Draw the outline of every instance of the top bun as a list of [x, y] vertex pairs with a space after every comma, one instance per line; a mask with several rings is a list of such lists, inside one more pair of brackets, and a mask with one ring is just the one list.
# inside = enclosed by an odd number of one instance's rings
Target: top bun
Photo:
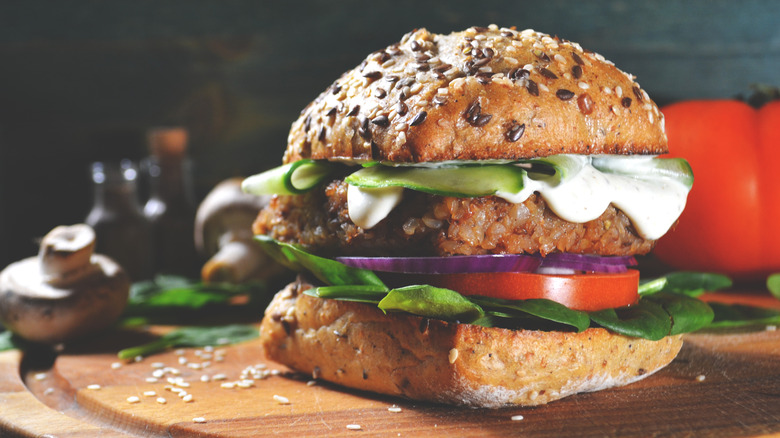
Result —
[[635, 80], [598, 54], [584, 50], [577, 44], [531, 30], [517, 31], [492, 25], [487, 28], [474, 27], [444, 36], [419, 29], [404, 36], [400, 42], [371, 54], [356, 68], [347, 72], [302, 111], [300, 118], [292, 124], [285, 163], [307, 158], [407, 162], [532, 158], [564, 153], [577, 154], [660, 154], [668, 151], [662, 113]]

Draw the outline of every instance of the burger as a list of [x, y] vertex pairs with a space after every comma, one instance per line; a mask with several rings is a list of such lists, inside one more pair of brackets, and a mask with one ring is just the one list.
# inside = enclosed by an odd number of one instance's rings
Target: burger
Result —
[[649, 376], [674, 360], [682, 345], [682, 333], [700, 328], [710, 308], [695, 299], [666, 292], [642, 295], [635, 256], [648, 253], [656, 241], [676, 223], [694, 179], [685, 160], [658, 158], [668, 150], [662, 113], [633, 77], [576, 43], [534, 31], [490, 26], [444, 35], [418, 28], [387, 48], [371, 53], [360, 65], [342, 75], [302, 111], [292, 126], [281, 165], [243, 180], [244, 191], [275, 196], [252, 224], [258, 243], [277, 260], [300, 274], [271, 301], [260, 327], [265, 356], [302, 373], [346, 387], [418, 400], [476, 407], [526, 406], [543, 404], [572, 394], [624, 385]]

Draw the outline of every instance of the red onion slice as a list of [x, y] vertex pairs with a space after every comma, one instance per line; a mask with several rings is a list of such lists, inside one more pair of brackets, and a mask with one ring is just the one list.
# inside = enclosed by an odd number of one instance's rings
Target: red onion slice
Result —
[[388, 272], [430, 274], [474, 273], [485, 272], [531, 272], [538, 268], [541, 263], [541, 258], [533, 255], [515, 254], [497, 254], [490, 255], [451, 256], [441, 257], [339, 257], [335, 259], [348, 266], [378, 271]]
[[495, 272], [534, 272], [541, 268], [542, 272], [553, 270], [588, 271], [596, 272], [617, 273], [625, 272], [628, 266], [633, 266], [638, 264], [633, 256], [613, 256], [607, 257], [565, 253], [553, 253], [543, 257], [538, 255], [516, 254], [503, 254], [433, 257], [337, 257], [338, 261], [348, 266], [376, 271], [385, 272], [424, 274], [443, 274], [466, 273]]
[[551, 272], [550, 269], [565, 269], [577, 271], [613, 273], [619, 273], [626, 272], [628, 266], [634, 266], [638, 263], [633, 256], [604, 256], [588, 255], [568, 253], [552, 253], [543, 258], [540, 268], [541, 270]]

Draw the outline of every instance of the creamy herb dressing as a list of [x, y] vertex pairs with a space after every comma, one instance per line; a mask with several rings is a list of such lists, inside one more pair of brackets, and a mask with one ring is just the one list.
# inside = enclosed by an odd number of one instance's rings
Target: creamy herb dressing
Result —
[[[592, 166], [590, 156], [577, 156], [581, 163], [576, 171], [561, 180], [554, 177], [524, 176], [524, 189], [516, 193], [497, 192], [495, 195], [513, 203], [522, 203], [534, 192], [539, 193], [553, 211], [564, 220], [575, 223], [583, 223], [597, 218], [612, 204], [626, 214], [639, 234], [646, 239], [655, 240], [664, 235], [674, 223], [684, 209], [689, 187], [678, 181], [667, 177], [639, 178], [611, 173], [604, 173]], [[371, 228], [383, 219], [401, 200], [403, 189], [399, 187], [375, 189], [361, 188], [350, 185], [348, 189], [348, 210], [353, 222], [365, 229]], [[653, 158], [643, 157], [631, 158], [619, 157], [616, 165], [629, 169], [640, 160]]]

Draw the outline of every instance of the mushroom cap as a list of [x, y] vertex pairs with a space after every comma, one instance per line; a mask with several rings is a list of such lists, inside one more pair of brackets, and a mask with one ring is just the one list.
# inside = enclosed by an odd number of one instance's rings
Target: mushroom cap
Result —
[[221, 182], [213, 188], [200, 204], [196, 216], [194, 240], [198, 251], [205, 255], [210, 256], [216, 254], [222, 246], [232, 241], [243, 240], [251, 240], [253, 236], [251, 226], [260, 210], [269, 202], [271, 196], [260, 196], [244, 193], [241, 189], [241, 178], [231, 178]]
[[32, 257], [13, 263], [0, 272], [0, 320], [8, 330], [30, 341], [51, 344], [59, 343], [96, 332], [107, 327], [116, 321], [126, 306], [130, 285], [129, 277], [117, 263], [104, 255], [93, 254], [90, 259], [91, 264], [99, 267], [78, 282], [64, 287], [45, 283], [38, 257]]

